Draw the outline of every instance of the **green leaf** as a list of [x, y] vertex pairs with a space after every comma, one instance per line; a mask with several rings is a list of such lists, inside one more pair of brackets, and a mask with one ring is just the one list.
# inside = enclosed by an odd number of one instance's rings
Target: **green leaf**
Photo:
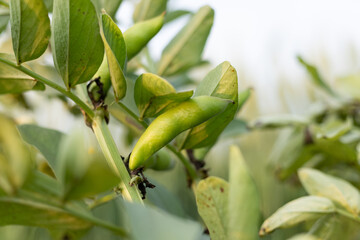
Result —
[[44, 3], [48, 11], [48, 12], [52, 12], [53, 8], [53, 1], [55, 0], [43, 0]]
[[173, 160], [168, 152], [165, 148], [162, 148], [149, 159], [146, 162], [144, 166], [145, 169], [152, 169], [158, 171], [164, 171], [172, 169], [175, 165], [175, 161]]
[[57, 165], [56, 160], [59, 153], [59, 148], [61, 140], [63, 139], [65, 135], [58, 131], [29, 124], [25, 124], [27, 125], [22, 125], [18, 126], [19, 131], [23, 139], [28, 143], [36, 147], [44, 156], [47, 160], [55, 175], [59, 175], [59, 169], [57, 169]]
[[127, 57], [128, 61], [138, 54], [148, 43], [160, 30], [162, 28], [164, 20], [164, 14], [150, 19], [145, 21], [139, 22], [134, 25], [124, 32], [124, 37], [126, 45], [127, 51]]
[[10, 13], [6, 10], [4, 10], [0, 9], [0, 33], [4, 31], [6, 28], [10, 19]]
[[319, 196], [326, 197], [330, 199], [350, 212], [356, 215], [360, 214], [360, 194], [358, 190], [349, 183], [339, 178], [334, 177], [323, 173], [314, 169], [304, 168], [299, 170], [299, 177], [303, 186], [310, 195], [314, 195]]
[[349, 239], [357, 239], [359, 236], [359, 227], [358, 223], [357, 223], [337, 214], [330, 214], [325, 216], [324, 216], [315, 222], [309, 231], [309, 233], [317, 237], [322, 240], [328, 240]]
[[320, 139], [337, 140], [341, 137], [347, 133], [352, 129], [353, 125], [351, 118], [349, 118], [345, 121], [335, 118], [330, 118], [320, 125], [316, 126], [312, 126], [314, 127], [312, 129], [316, 138], [316, 139]]
[[22, 140], [17, 130], [14, 122], [10, 119], [5, 116], [0, 114], [0, 189], [9, 195], [14, 193], [25, 183], [28, 178], [29, 174], [33, 168], [33, 157], [29, 149]]
[[96, 72], [102, 62], [104, 51], [104, 47], [101, 39], [98, 18], [94, 7], [90, 0], [54, 0], [52, 24], [52, 48], [55, 66], [57, 70], [60, 74], [65, 84], [68, 89], [78, 84], [88, 81]]
[[134, 92], [135, 101], [140, 113], [140, 119], [148, 117], [155, 117], [159, 115], [169, 109], [188, 99], [193, 95], [192, 91], [177, 93], [174, 87], [164, 79], [154, 74], [146, 73], [139, 76], [136, 81], [135, 85]]
[[206, 95], [232, 100], [234, 104], [229, 104], [227, 108], [220, 114], [197, 126], [190, 130], [182, 146], [183, 149], [200, 148], [213, 145], [221, 133], [230, 122], [234, 119], [238, 106], [238, 83], [236, 70], [231, 66], [229, 62], [224, 62], [208, 73], [204, 80], [200, 82], [195, 92], [195, 96], [199, 96]]
[[253, 128], [266, 129], [279, 128], [291, 126], [304, 126], [309, 124], [309, 119], [305, 117], [298, 115], [282, 114], [280, 115], [264, 116], [259, 118], [252, 123], [251, 122], [251, 127]]
[[48, 12], [44, 3], [42, 0], [10, 0], [10, 19], [13, 48], [18, 65], [24, 62], [38, 58], [44, 53], [48, 45], [50, 36], [50, 21], [48, 16]]
[[249, 132], [248, 126], [247, 122], [241, 119], [233, 119], [226, 127], [223, 131], [221, 135], [221, 138], [229, 138], [238, 136]]
[[228, 208], [229, 210], [228, 215], [229, 219], [228, 226], [228, 239], [236, 240], [257, 239], [258, 237], [258, 225], [260, 221], [260, 198], [254, 181], [250, 174], [243, 157], [238, 147], [232, 145], [230, 148], [229, 177], [229, 203]]
[[99, 1], [101, 5], [101, 9], [103, 8], [109, 14], [111, 18], [115, 19], [116, 12], [117, 12], [123, 0], [97, 0]]
[[58, 207], [53, 206], [25, 199], [16, 198], [10, 197], [0, 197], [0, 225], [9, 225], [13, 224], [20, 225], [36, 226], [41, 227], [57, 229], [66, 229], [75, 230], [86, 229], [91, 227], [91, 223], [87, 222], [73, 214], [70, 213]]
[[[19, 93], [30, 90], [45, 90], [45, 85], [32, 78], [18, 70], [14, 68], [9, 67], [7, 64], [0, 62], [0, 94]], [[0, 53], [0, 57], [11, 61], [15, 61], [14, 57], [8, 54]]]
[[155, 17], [161, 14], [166, 11], [167, 4], [167, 0], [141, 0], [136, 6], [133, 14], [133, 18], [134, 22], [139, 22], [147, 20]]
[[163, 51], [161, 59], [159, 63], [158, 72], [156, 72], [160, 75], [167, 76], [174, 75], [183, 71], [185, 71], [197, 64], [201, 61], [201, 57], [206, 41], [211, 29], [213, 23], [214, 15], [214, 11], [208, 6], [204, 6], [193, 16], [187, 24], [172, 40], [166, 47]]
[[238, 94], [238, 112], [241, 109], [250, 97], [251, 96], [252, 88], [249, 88], [243, 91]]
[[86, 137], [75, 131], [66, 138], [63, 139], [59, 150], [57, 162], [58, 162], [60, 171], [59, 177], [64, 187], [63, 196], [64, 200], [79, 199], [97, 194], [109, 190], [118, 184], [120, 180], [117, 175], [110, 170], [101, 152], [94, 146], [87, 144], [82, 140]]
[[164, 24], [168, 23], [177, 19], [184, 16], [192, 13], [192, 12], [185, 10], [176, 10], [174, 11], [166, 12], [164, 22]]
[[287, 228], [295, 225], [299, 223], [304, 221], [316, 219], [327, 214], [335, 212], [335, 207], [331, 200], [322, 197], [312, 196], [305, 196], [292, 201], [286, 204], [280, 208], [262, 224], [259, 234], [263, 236], [270, 233], [278, 228]]
[[346, 96], [350, 98], [354, 98], [355, 99], [360, 100], [360, 75], [358, 74], [352, 74], [354, 75], [350, 75], [343, 77], [337, 78], [335, 82], [335, 86], [338, 91], [344, 96]]
[[229, 225], [228, 216], [228, 210], [229, 184], [225, 181], [217, 177], [212, 176], [200, 181], [197, 187], [195, 192], [198, 209], [200, 215], [204, 221], [209, 231], [211, 239], [218, 240], [224, 239], [224, 240], [228, 239], [227, 234]]
[[315, 66], [311, 65], [304, 60], [301, 56], [298, 56], [297, 58], [300, 63], [305, 67], [309, 74], [312, 78], [314, 84], [321, 88], [331, 95], [334, 96], [336, 96], [336, 94], [330, 86], [323, 80]]
[[200, 224], [191, 220], [185, 219], [180, 218], [162, 211], [159, 209], [146, 207], [142, 205], [126, 202], [125, 201], [126, 210], [128, 217], [128, 221], [132, 235], [132, 239], [137, 240], [170, 240], [197, 240], [200, 238], [202, 231]]
[[126, 82], [125, 77], [123, 71], [125, 69], [126, 59], [126, 50], [125, 41], [121, 31], [113, 21], [110, 16], [103, 12], [102, 15], [102, 34], [101, 34], [105, 46], [105, 50], [107, 58], [112, 85], [114, 90], [115, 98], [117, 101], [121, 99], [125, 96], [126, 92]]

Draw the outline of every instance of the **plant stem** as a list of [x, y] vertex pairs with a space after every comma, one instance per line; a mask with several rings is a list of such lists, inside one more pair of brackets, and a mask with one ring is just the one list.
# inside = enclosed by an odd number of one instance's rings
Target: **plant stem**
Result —
[[356, 216], [348, 212], [341, 209], [338, 209], [337, 207], [336, 212], [339, 213], [341, 215], [342, 215], [355, 221], [359, 223], [360, 223], [360, 217], [358, 216]]
[[95, 114], [93, 121], [92, 127], [101, 148], [108, 163], [114, 171], [120, 178], [122, 182], [120, 187], [121, 187], [124, 197], [131, 201], [142, 203], [143, 202], [139, 192], [137, 188], [130, 186], [130, 177], [126, 167], [124, 164], [120, 154], [110, 132], [106, 122], [103, 116]]
[[77, 96], [71, 92], [65, 89], [59, 85], [32, 71], [20, 65], [19, 66], [12, 62], [6, 59], [0, 57], [0, 61], [28, 75], [50, 87], [58, 91], [71, 99], [93, 120], [93, 129], [104, 155], [110, 166], [120, 177], [124, 191], [125, 196], [128, 200], [142, 203], [142, 199], [136, 187], [130, 187], [129, 183], [130, 181], [130, 177], [124, 164], [122, 160], [119, 152], [110, 132], [106, 123], [103, 116], [97, 116], [95, 120], [95, 114], [93, 110], [84, 102]]
[[68, 91], [59, 85], [36, 73], [27, 68], [24, 67], [20, 65], [16, 65], [16, 63], [12, 62], [11, 61], [0, 57], [0, 62], [2, 62], [14, 68], [19, 70], [24, 73], [30, 76], [48, 86], [58, 91], [68, 97], [76, 103], [80, 108], [84, 110], [87, 115], [92, 119], [94, 118], [94, 113], [92, 109], [78, 97], [75, 95], [70, 91]]
[[[188, 173], [192, 180], [194, 180], [198, 178], [197, 172], [185, 156], [180, 152], [175, 149], [175, 147], [174, 147], [169, 144], [165, 146], [167, 148], [172, 152], [173, 152], [176, 157], [180, 160], [185, 167]], [[137, 115], [124, 105], [123, 103], [119, 102], [118, 101], [119, 106], [125, 110], [132, 118], [140, 124], [146, 129], [148, 126], [148, 124], [143, 121], [140, 121]]]

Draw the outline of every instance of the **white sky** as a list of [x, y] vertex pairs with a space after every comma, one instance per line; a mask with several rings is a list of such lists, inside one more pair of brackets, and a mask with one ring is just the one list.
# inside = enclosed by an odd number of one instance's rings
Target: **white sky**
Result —
[[[279, 107], [279, 100], [278, 85], [280, 79], [285, 80], [289, 86], [296, 89], [303, 84], [306, 74], [295, 58], [297, 54], [301, 54], [306, 60], [319, 66], [319, 69], [325, 71], [324, 74], [331, 83], [334, 77], [359, 71], [358, 57], [360, 52], [360, 30], [358, 26], [360, 22], [360, 1], [352, 0], [258, 0], [221, 0], [170, 0], [169, 9], [186, 9], [195, 11], [202, 6], [207, 4], [215, 9], [215, 22], [205, 50], [204, 57], [210, 60], [214, 66], [227, 59], [238, 69], [240, 79], [246, 75], [246, 85], [254, 86], [257, 94], [260, 98], [260, 107], [264, 113], [276, 112]], [[163, 46], [177, 31], [184, 21], [161, 32], [160, 36], [149, 44], [155, 49], [154, 56], [159, 57]], [[125, 1], [117, 16], [126, 24], [131, 17], [133, 1]], [[297, 107], [300, 112], [307, 108], [306, 93], [304, 89], [298, 92], [300, 99], [306, 99]]]

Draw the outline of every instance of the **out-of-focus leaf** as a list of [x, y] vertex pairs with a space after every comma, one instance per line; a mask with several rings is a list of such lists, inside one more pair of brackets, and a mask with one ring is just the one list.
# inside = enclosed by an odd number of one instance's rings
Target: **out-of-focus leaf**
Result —
[[359, 100], [360, 100], [360, 75], [358, 74], [353, 74], [355, 75], [351, 75], [343, 77], [336, 79], [335, 84], [336, 89], [345, 96]]
[[134, 22], [138, 22], [147, 20], [155, 17], [161, 14], [166, 11], [167, 4], [167, 0], [141, 0], [136, 6], [133, 14], [133, 18]]
[[302, 233], [304, 234], [298, 234], [288, 239], [289, 240], [321, 240], [321, 239], [313, 235], [306, 233]]
[[250, 174], [243, 157], [238, 147], [232, 145], [230, 148], [229, 177], [229, 195], [228, 199], [229, 203], [228, 208], [228, 215], [229, 219], [228, 226], [228, 239], [237, 240], [253, 240], [258, 238], [258, 226], [260, 219], [260, 198], [253, 179]]
[[248, 123], [245, 121], [241, 119], [233, 119], [226, 127], [221, 134], [221, 138], [229, 138], [238, 136], [249, 132]]
[[150, 182], [157, 186], [153, 189], [148, 190], [146, 197], [147, 201], [164, 210], [171, 214], [182, 218], [186, 218], [187, 216], [185, 212], [184, 208], [178, 198], [171, 192], [167, 189], [160, 183], [157, 182], [150, 178]]
[[98, 152], [96, 147], [84, 142], [84, 136], [78, 132], [74, 132], [66, 138], [63, 138], [59, 151], [57, 161], [59, 165], [58, 167], [60, 171], [59, 177], [64, 186], [63, 198], [66, 200], [73, 199], [78, 199], [100, 193], [110, 189], [120, 182], [119, 178], [110, 170], [102, 154]]
[[55, 175], [59, 175], [59, 169], [56, 168], [57, 166], [56, 160], [59, 153], [59, 146], [61, 141], [64, 136], [64, 134], [58, 131], [29, 124], [25, 124], [27, 125], [23, 125], [17, 126], [23, 139], [28, 143], [36, 147], [44, 156], [55, 174]]
[[206, 41], [211, 29], [213, 23], [214, 15], [214, 11], [208, 6], [204, 6], [195, 14], [187, 24], [172, 40], [163, 50], [157, 73], [160, 75], [167, 76], [174, 75], [187, 70], [197, 64], [201, 61], [201, 57]]
[[185, 10], [176, 10], [174, 11], [166, 12], [164, 22], [164, 24], [168, 23], [177, 19], [181, 17], [192, 13], [192, 12]]
[[193, 95], [192, 91], [177, 93], [174, 87], [164, 79], [154, 74], [148, 73], [140, 75], [136, 81], [134, 91], [135, 101], [140, 113], [140, 119], [148, 117], [155, 117], [169, 109], [175, 106], [188, 99]]
[[134, 25], [124, 32], [124, 37], [126, 45], [127, 51], [127, 55], [128, 61], [138, 54], [156, 34], [159, 32], [163, 25], [164, 19], [163, 13], [162, 15], [152, 18], [148, 20], [139, 22]]
[[308, 118], [301, 116], [297, 115], [293, 115], [283, 114], [281, 115], [277, 115], [267, 116], [261, 117], [254, 121], [251, 125], [252, 128], [266, 129], [269, 128], [278, 128], [292, 126], [304, 126], [308, 124], [309, 124], [310, 120]]
[[164, 148], [162, 148], [155, 154], [146, 161], [145, 166], [144, 164], [145, 169], [151, 169], [159, 171], [164, 171], [172, 169], [175, 165], [175, 162], [171, 157], [168, 151]]
[[249, 98], [250, 98], [252, 90], [253, 89], [249, 88], [243, 91], [238, 94], [238, 111], [242, 108]]
[[10, 13], [6, 10], [0, 9], [0, 33], [4, 31], [6, 28], [10, 19]]
[[209, 231], [211, 238], [215, 240], [228, 239], [227, 236], [229, 224], [228, 202], [229, 194], [229, 184], [225, 181], [220, 178], [211, 176], [199, 182], [195, 192], [198, 209], [200, 215], [204, 221]]
[[17, 130], [14, 122], [10, 119], [5, 116], [0, 114], [0, 189], [9, 195], [14, 194], [26, 181], [33, 167], [33, 157], [29, 149], [22, 140]]
[[314, 195], [319, 196], [326, 197], [343, 207], [348, 211], [356, 215], [360, 213], [360, 194], [358, 190], [349, 183], [339, 178], [334, 177], [323, 173], [314, 169], [304, 168], [299, 170], [299, 177], [303, 186], [310, 195]]
[[199, 148], [213, 145], [221, 133], [225, 128], [233, 119], [236, 113], [238, 106], [238, 83], [236, 70], [234, 68], [229, 62], [224, 62], [208, 73], [204, 80], [200, 82], [195, 92], [195, 96], [207, 95], [232, 100], [234, 104], [229, 104], [227, 108], [222, 113], [195, 127], [189, 131], [181, 147], [185, 149]]
[[330, 214], [320, 218], [320, 219], [316, 221], [309, 231], [309, 233], [317, 237], [322, 240], [328, 240], [349, 239], [359, 239], [353, 236], [359, 236], [359, 230], [358, 232], [359, 227], [358, 223], [352, 221], [336, 214]]
[[97, 0], [99, 1], [101, 5], [101, 10], [102, 8], [112, 17], [110, 18], [115, 19], [116, 12], [117, 12], [123, 0]]
[[186, 220], [182, 218], [175, 217], [174, 215], [167, 214], [159, 209], [146, 207], [142, 206], [142, 205], [125, 202], [126, 210], [128, 217], [128, 222], [130, 226], [130, 231], [132, 235], [132, 239], [137, 240], [160, 240], [164, 239], [181, 240], [187, 239], [188, 240], [197, 240], [200, 238], [202, 231], [201, 227], [198, 223], [191, 220]]
[[38, 58], [44, 53], [48, 45], [50, 36], [50, 21], [48, 16], [48, 12], [44, 3], [42, 0], [10, 0], [10, 17], [11, 29], [13, 48], [18, 64]]
[[298, 56], [297, 58], [300, 63], [305, 67], [312, 79], [313, 83], [324, 90], [331, 95], [336, 96], [336, 94], [333, 90], [323, 79], [320, 75], [318, 71], [315, 66], [311, 65], [305, 61], [302, 57]]
[[104, 54], [104, 46], [100, 34], [100, 29], [95, 9], [90, 0], [54, 0], [52, 23], [52, 34], [51, 43], [54, 61], [57, 70], [60, 74], [65, 84], [68, 89], [73, 86], [88, 81], [94, 75], [101, 64]]
[[[30, 90], [44, 90], [45, 88], [44, 84], [43, 84], [14, 68], [10, 67], [6, 64], [0, 61], [0, 94], [15, 93], [19, 93]], [[0, 58], [9, 61], [16, 61], [11, 55], [0, 53]]]
[[314, 134], [317, 139], [323, 139], [336, 140], [338, 139], [347, 133], [352, 129], [353, 125], [352, 121], [349, 117], [346, 121], [339, 120], [341, 119], [331, 118], [333, 119], [329, 119], [322, 124], [320, 125], [314, 126], [312, 130], [313, 130]]
[[261, 237], [279, 228], [285, 228], [293, 226], [303, 221], [316, 219], [327, 214], [335, 212], [335, 207], [331, 200], [322, 197], [312, 196], [305, 196], [292, 201], [286, 204], [280, 208], [263, 223], [259, 233]]
[[116, 101], [120, 100], [125, 96], [126, 92], [126, 82], [125, 77], [123, 71], [125, 69], [126, 59], [126, 50], [125, 41], [121, 31], [113, 21], [110, 16], [105, 13], [102, 13], [102, 22], [101, 35], [105, 46], [105, 50], [112, 84]]
[[72, 214], [60, 208], [37, 202], [29, 200], [11, 197], [1, 197], [0, 200], [0, 225], [9, 225], [14, 224], [21, 225], [36, 226], [48, 228], [64, 228], [76, 230], [90, 228], [92, 224]]

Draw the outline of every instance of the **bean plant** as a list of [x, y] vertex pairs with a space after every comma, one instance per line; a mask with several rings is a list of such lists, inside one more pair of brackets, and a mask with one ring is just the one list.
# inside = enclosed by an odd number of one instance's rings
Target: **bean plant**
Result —
[[[192, 72], [209, 63], [201, 57], [214, 21], [214, 10], [209, 6], [204, 6], [194, 12], [180, 9], [173, 10], [168, 7], [167, 0], [141, 0], [137, 2], [132, 17], [133, 24], [127, 29], [120, 28], [116, 16], [123, 0], [0, 0], [0, 28], [5, 44], [0, 49], [0, 88], [2, 113], [0, 113], [0, 226], [0, 239], [187, 239], [191, 240], [210, 239], [271, 239], [271, 231], [307, 222], [296, 239], [358, 239], [360, 218], [359, 129], [359, 96], [355, 90], [358, 78], [350, 77], [345, 80], [346, 94], [338, 93], [324, 81], [317, 69], [298, 56], [299, 61], [309, 73], [315, 85], [329, 95], [330, 103], [306, 116], [288, 116], [261, 118], [250, 124], [238, 116], [240, 111], [251, 95], [251, 90], [239, 85], [236, 69], [228, 61], [220, 62], [201, 79], [194, 79]], [[228, 170], [228, 178], [211, 175], [206, 160], [215, 145], [246, 133], [270, 128], [282, 130], [270, 156], [269, 167], [279, 179], [297, 186], [301, 184], [309, 195], [291, 201], [270, 216], [263, 216], [261, 195], [238, 145], [226, 146], [229, 159], [219, 159]], [[15, 110], [35, 113], [38, 106], [30, 100], [35, 96], [60, 102], [80, 124], [67, 133], [30, 123], [23, 124]], [[161, 31], [167, 31], [179, 17], [187, 22], [163, 48], [160, 59], [153, 58], [154, 52], [147, 43], [157, 44], [155, 36]], [[120, 143], [117, 129], [121, 129]]]

